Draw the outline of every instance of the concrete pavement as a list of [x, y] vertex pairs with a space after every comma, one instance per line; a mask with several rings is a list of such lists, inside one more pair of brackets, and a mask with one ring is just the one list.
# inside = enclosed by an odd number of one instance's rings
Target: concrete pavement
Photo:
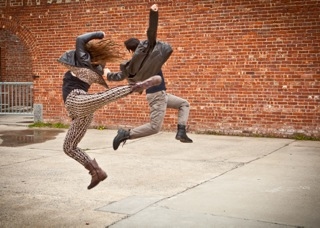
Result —
[[63, 153], [62, 146], [66, 130], [48, 129], [29, 129], [24, 125], [11, 122], [0, 117], [0, 206], [0, 227], [108, 227], [112, 228], [151, 227], [189, 228], [194, 227], [276, 227], [320, 227], [320, 141], [298, 141], [291, 139], [283, 139], [187, 134], [194, 140], [194, 144], [184, 144], [174, 140], [175, 132], [162, 132], [154, 136], [129, 141], [115, 152], [112, 148], [112, 140], [116, 134], [116, 130], [89, 130], [80, 145], [92, 158], [96, 158], [99, 164], [110, 176], [91, 191], [86, 189], [91, 179], [86, 169]]

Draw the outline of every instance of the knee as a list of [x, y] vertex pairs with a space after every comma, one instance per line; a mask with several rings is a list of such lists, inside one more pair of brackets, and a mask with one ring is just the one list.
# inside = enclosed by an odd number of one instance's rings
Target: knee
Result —
[[64, 141], [63, 148], [64, 153], [68, 155], [69, 156], [72, 152], [72, 147], [70, 143], [69, 145], [66, 141], [65, 143]]
[[190, 106], [189, 102], [186, 100], [185, 99], [183, 103], [182, 101], [181, 107], [185, 107], [189, 108]]
[[160, 123], [153, 123], [151, 124], [152, 134], [156, 134], [156, 133], [160, 132], [162, 124]]

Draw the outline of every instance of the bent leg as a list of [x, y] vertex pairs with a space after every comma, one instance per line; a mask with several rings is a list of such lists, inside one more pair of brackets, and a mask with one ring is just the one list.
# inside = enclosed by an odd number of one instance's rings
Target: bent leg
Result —
[[91, 189], [107, 178], [106, 172], [101, 169], [95, 159], [92, 160], [86, 153], [77, 146], [85, 134], [93, 118], [93, 114], [86, 117], [78, 118], [73, 119], [70, 127], [67, 133], [64, 143], [63, 148], [65, 153], [72, 158], [77, 161], [81, 164], [88, 170], [92, 178], [90, 183], [87, 188]]
[[168, 96], [168, 100], [167, 107], [169, 108], [178, 109], [178, 124], [181, 125], [186, 125], [189, 117], [190, 107], [190, 105], [188, 101], [184, 99], [171, 94], [167, 94]]
[[134, 139], [147, 136], [158, 133], [161, 129], [166, 111], [167, 105], [167, 96], [165, 92], [166, 91], [160, 91], [155, 93], [149, 94], [147, 94], [147, 99], [150, 109], [150, 122], [130, 130], [130, 139]]
[[91, 160], [91, 159], [84, 151], [77, 147], [79, 143], [85, 134], [92, 120], [93, 116], [93, 114], [90, 115], [85, 117], [73, 119], [69, 129], [66, 135], [63, 146], [63, 149], [66, 154], [84, 166], [86, 166]]
[[188, 102], [186, 100], [179, 97], [175, 96], [171, 94], [168, 94], [168, 108], [171, 108], [178, 109], [178, 118], [177, 133], [175, 138], [180, 141], [184, 143], [191, 143], [194, 141], [188, 137], [186, 133], [186, 126], [188, 119], [190, 110], [190, 106]]
[[87, 116], [109, 103], [113, 102], [128, 95], [134, 91], [142, 89], [147, 89], [153, 86], [161, 84], [161, 76], [155, 75], [146, 80], [133, 85], [120, 86], [107, 90], [103, 92], [92, 94], [88, 94], [82, 90], [75, 90], [70, 93], [67, 98], [66, 105], [68, 107], [68, 111], [72, 117], [82, 117]]

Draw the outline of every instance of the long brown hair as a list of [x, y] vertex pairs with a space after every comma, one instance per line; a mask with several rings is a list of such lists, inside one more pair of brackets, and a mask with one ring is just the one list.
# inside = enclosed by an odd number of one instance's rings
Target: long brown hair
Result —
[[91, 40], [86, 44], [86, 48], [89, 53], [90, 53], [91, 61], [93, 63], [100, 62], [98, 63], [105, 62], [103, 63], [110, 62], [114, 62], [120, 59], [121, 59], [122, 55], [120, 51], [119, 50], [119, 45], [114, 42], [114, 41], [107, 39], [93, 39], [95, 40]]

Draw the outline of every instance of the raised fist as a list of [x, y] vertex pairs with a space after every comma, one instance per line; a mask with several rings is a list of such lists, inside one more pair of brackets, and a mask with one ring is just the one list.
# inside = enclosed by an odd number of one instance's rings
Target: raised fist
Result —
[[153, 4], [151, 7], [151, 10], [156, 11], [158, 11], [158, 5], [157, 4]]

